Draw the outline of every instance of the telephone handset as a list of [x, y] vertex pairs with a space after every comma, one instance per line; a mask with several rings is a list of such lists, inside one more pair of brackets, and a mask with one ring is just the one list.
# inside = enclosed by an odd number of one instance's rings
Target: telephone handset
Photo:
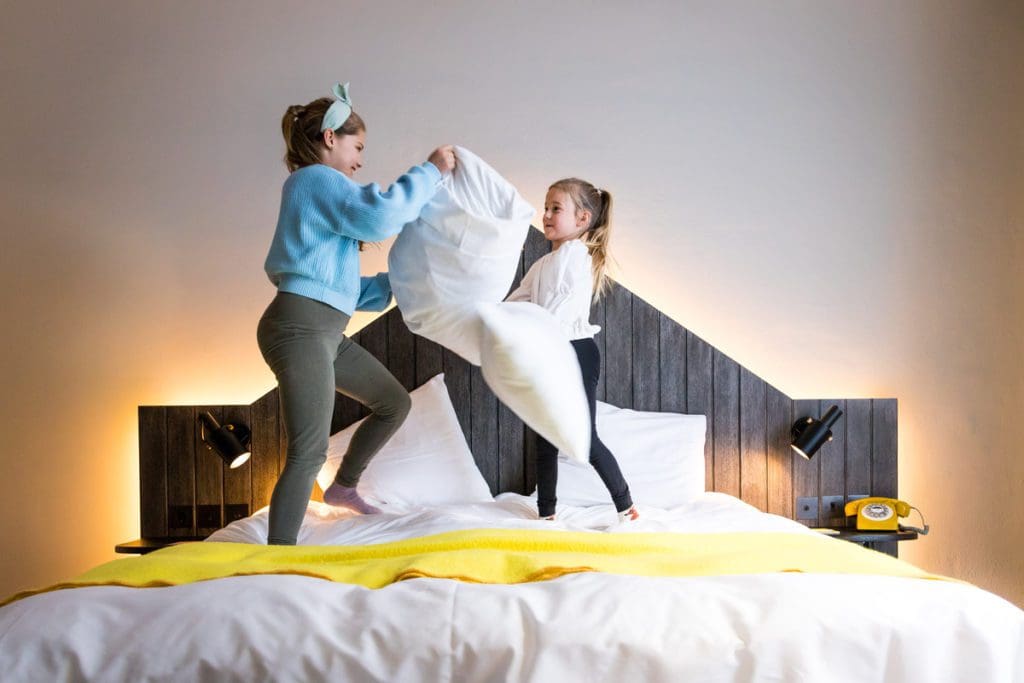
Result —
[[[891, 498], [877, 497], [869, 497], [851, 501], [845, 505], [845, 514], [848, 516], [857, 515], [856, 529], [861, 530], [884, 530], [889, 531], [906, 530], [915, 531], [922, 535], [927, 535], [929, 528], [920, 510], [903, 501]], [[898, 523], [898, 519], [909, 516], [911, 510], [917, 510], [922, 520], [923, 528], [905, 526]]]

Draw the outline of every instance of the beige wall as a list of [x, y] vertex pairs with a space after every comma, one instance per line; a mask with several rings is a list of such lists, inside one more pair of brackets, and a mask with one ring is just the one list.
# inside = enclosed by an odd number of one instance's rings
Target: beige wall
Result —
[[[273, 384], [254, 341], [255, 323], [273, 291], [261, 272], [284, 176], [279, 121], [286, 106], [324, 95], [336, 79], [350, 80], [356, 106], [370, 125], [364, 180], [387, 182], [442, 142], [462, 143], [493, 163], [538, 204], [552, 179], [575, 173], [612, 190], [618, 202], [616, 251], [619, 281], [793, 397], [897, 397], [900, 401], [900, 493], [927, 513], [933, 533], [903, 548], [903, 556], [931, 570], [969, 579], [1024, 606], [1024, 474], [1022, 404], [1024, 161], [1024, 15], [1012, 2], [658, 2], [624, 10], [622, 3], [294, 3], [205, 2], [16, 3], [5, 7], [0, 35], [2, 247], [0, 251], [0, 305], [4, 334], [0, 407], [1, 593], [61, 579], [111, 557], [113, 544], [138, 536], [136, 405], [251, 401]], [[386, 248], [364, 258], [366, 273], [384, 267]]]

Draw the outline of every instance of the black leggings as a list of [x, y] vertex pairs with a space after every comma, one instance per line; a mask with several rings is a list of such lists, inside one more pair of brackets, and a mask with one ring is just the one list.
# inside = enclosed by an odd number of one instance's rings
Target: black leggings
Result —
[[[600, 371], [600, 352], [593, 337], [570, 342], [576, 353], [581, 370], [591, 418], [591, 443], [589, 460], [606, 486], [619, 513], [632, 507], [629, 488], [612, 453], [599, 438], [596, 427], [596, 392]], [[540, 518], [554, 515], [556, 507], [556, 490], [558, 470], [557, 447], [536, 434], [538, 510]]]

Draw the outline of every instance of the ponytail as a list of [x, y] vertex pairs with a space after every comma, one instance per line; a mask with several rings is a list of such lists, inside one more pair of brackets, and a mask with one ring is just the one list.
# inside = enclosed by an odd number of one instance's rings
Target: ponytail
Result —
[[579, 237], [587, 248], [592, 260], [592, 271], [593, 301], [598, 302], [611, 285], [608, 274], [610, 256], [609, 247], [613, 198], [607, 190], [597, 188], [589, 182], [576, 178], [568, 178], [554, 182], [549, 189], [558, 189], [567, 193], [579, 210], [590, 211], [591, 220], [589, 225]]
[[[321, 162], [321, 148], [323, 140], [323, 134], [320, 129], [327, 110], [335, 100], [325, 97], [313, 101], [305, 105], [293, 105], [288, 107], [282, 120], [282, 132], [286, 145], [284, 161], [290, 173], [300, 168]], [[366, 130], [365, 124], [359, 115], [353, 111], [345, 122], [334, 132], [338, 135], [354, 135]]]

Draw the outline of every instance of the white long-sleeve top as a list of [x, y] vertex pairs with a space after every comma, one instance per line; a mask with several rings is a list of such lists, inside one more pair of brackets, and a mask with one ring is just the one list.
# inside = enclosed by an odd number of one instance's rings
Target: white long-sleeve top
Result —
[[508, 295], [505, 301], [529, 301], [542, 307], [552, 313], [571, 340], [591, 338], [602, 328], [589, 323], [592, 295], [592, 260], [586, 246], [579, 240], [572, 240], [562, 244], [558, 249], [538, 259], [525, 274], [518, 288]]

